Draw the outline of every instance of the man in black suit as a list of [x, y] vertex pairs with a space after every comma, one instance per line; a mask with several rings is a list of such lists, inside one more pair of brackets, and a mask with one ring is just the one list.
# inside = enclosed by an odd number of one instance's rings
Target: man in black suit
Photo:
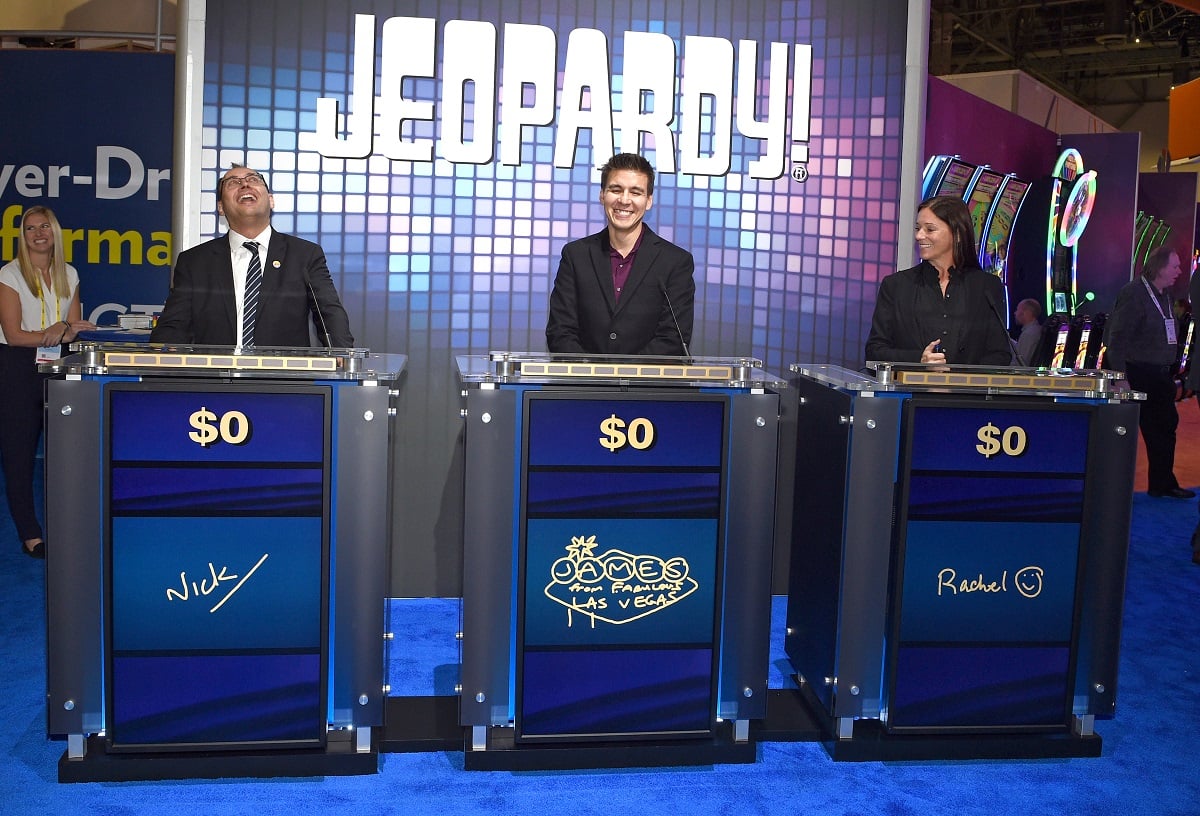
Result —
[[642, 220], [653, 201], [654, 170], [646, 159], [636, 154], [619, 153], [602, 167], [600, 199], [607, 219], [607, 229], [565, 245], [550, 298], [546, 333], [548, 350], [553, 353], [583, 353], [625, 355], [690, 356], [695, 291], [693, 255], [655, 234]]
[[[262, 174], [237, 164], [225, 173], [218, 185], [218, 212], [229, 224], [229, 233], [182, 252], [174, 268], [172, 287], [159, 320], [151, 335], [151, 342], [201, 345], [310, 347], [310, 312], [317, 311], [314, 325], [320, 344], [342, 348], [355, 346], [348, 319], [330, 275], [323, 251], [317, 244], [272, 230], [270, 223], [274, 200]], [[261, 284], [255, 304], [251, 299], [250, 320], [246, 321], [246, 280], [257, 280], [261, 269]]]

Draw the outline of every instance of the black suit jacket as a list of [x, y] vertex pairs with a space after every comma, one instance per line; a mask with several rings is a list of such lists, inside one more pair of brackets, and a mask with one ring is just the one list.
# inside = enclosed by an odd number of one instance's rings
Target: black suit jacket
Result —
[[[937, 286], [937, 272], [929, 263], [923, 262], [918, 266], [889, 275], [880, 284], [865, 352], [866, 361], [920, 362], [923, 349], [939, 335], [934, 327], [921, 325], [915, 305], [919, 290]], [[998, 277], [977, 268], [961, 270], [961, 296], [965, 302], [964, 317], [952, 323], [948, 335], [943, 341], [947, 362], [951, 364], [1005, 366], [1012, 363], [1012, 345], [1001, 315], [1006, 307], [1003, 284]]]
[[[320, 341], [341, 349], [355, 346], [348, 319], [330, 275], [323, 251], [317, 244], [273, 230], [265, 258], [264, 274], [256, 321], [255, 344], [259, 346], [310, 347], [309, 318], [314, 307], [319, 312], [313, 323]], [[202, 345], [236, 346], [239, 338], [230, 246], [227, 234], [181, 252], [174, 269], [172, 287], [159, 320], [151, 335], [151, 342]]]
[[618, 302], [613, 285], [607, 230], [569, 243], [564, 247], [550, 300], [546, 333], [548, 350], [553, 353], [582, 353], [628, 355], [685, 356], [685, 345], [691, 341], [695, 297], [694, 264], [692, 254], [664, 239], [644, 225], [642, 241]]

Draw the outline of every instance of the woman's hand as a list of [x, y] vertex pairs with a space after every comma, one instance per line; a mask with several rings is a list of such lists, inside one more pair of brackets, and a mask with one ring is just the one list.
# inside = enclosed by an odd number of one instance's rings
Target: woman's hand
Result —
[[59, 321], [44, 329], [38, 345], [42, 347], [50, 347], [60, 345], [64, 342], [64, 338], [70, 331], [70, 324], [65, 321]]
[[80, 332], [94, 330], [97, 326], [90, 321], [79, 319], [81, 320], [74, 320], [69, 323], [69, 330], [65, 333], [63, 342], [70, 342], [74, 340]]
[[946, 363], [946, 357], [943, 352], [934, 350], [939, 344], [941, 340], [934, 340], [923, 349], [920, 362], [925, 363]]

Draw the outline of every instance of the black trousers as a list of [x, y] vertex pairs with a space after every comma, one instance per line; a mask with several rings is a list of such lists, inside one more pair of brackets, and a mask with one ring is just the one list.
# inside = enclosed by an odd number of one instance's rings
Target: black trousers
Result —
[[1146, 400], [1140, 405], [1139, 426], [1146, 449], [1148, 469], [1148, 491], [1163, 492], [1180, 487], [1173, 472], [1176, 442], [1176, 432], [1179, 420], [1176, 404], [1176, 387], [1172, 366], [1127, 362], [1125, 371], [1130, 387], [1146, 394]]
[[36, 515], [33, 484], [36, 454], [44, 423], [44, 385], [46, 376], [37, 371], [35, 348], [18, 347], [0, 343], [0, 454], [6, 486], [7, 501], [20, 541], [43, 538], [43, 531]]

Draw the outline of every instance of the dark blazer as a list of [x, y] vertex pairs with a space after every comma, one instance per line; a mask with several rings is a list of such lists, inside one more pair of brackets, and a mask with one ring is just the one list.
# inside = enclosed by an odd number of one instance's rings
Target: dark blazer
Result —
[[546, 334], [548, 350], [553, 353], [582, 353], [628, 355], [684, 356], [692, 334], [695, 293], [694, 260], [690, 253], [655, 234], [648, 226], [643, 225], [642, 242], [618, 302], [613, 285], [607, 230], [570, 242], [564, 247], [550, 300]]
[[[320, 344], [326, 344], [326, 333], [331, 347], [346, 348], [355, 346], [348, 319], [330, 275], [323, 251], [317, 244], [273, 230], [265, 258], [264, 275], [255, 327], [256, 346], [310, 347], [309, 321], [314, 299], [318, 313], [313, 322]], [[182, 252], [175, 265], [171, 290], [150, 340], [156, 343], [233, 346], [239, 341], [229, 237], [224, 235]]]
[[[938, 336], [935, 327], [921, 326], [914, 305], [921, 287], [937, 286], [937, 272], [930, 264], [923, 262], [918, 266], [886, 276], [880, 284], [865, 352], [866, 361], [920, 362], [923, 349]], [[977, 268], [969, 268], [952, 274], [960, 275], [962, 296], [966, 303], [964, 319], [954, 322], [943, 342], [947, 362], [951, 364], [1005, 366], [1012, 364], [1012, 345], [1002, 317], [1006, 308], [1003, 284], [998, 277]]]

